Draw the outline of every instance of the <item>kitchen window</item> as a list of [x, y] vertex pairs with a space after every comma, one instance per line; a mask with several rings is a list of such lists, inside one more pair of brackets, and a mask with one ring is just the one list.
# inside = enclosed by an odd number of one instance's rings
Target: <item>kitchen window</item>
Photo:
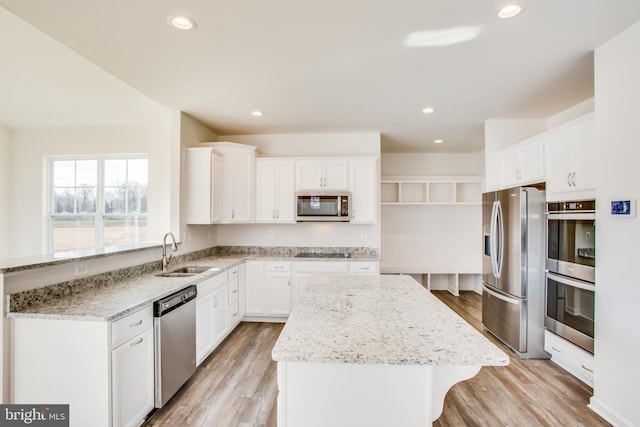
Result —
[[49, 158], [49, 248], [51, 252], [61, 252], [135, 244], [147, 241], [147, 218], [148, 158], [144, 156], [93, 156], [95, 157]]

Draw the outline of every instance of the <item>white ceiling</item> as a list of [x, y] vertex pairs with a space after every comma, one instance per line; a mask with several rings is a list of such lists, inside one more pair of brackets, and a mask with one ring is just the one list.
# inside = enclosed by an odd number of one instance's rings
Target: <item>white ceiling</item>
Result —
[[[483, 121], [490, 118], [546, 118], [593, 96], [593, 50], [640, 19], [640, 0], [527, 0], [525, 13], [510, 21], [496, 19], [496, 11], [506, 0], [325, 0], [315, 3], [296, 0], [163, 0], [121, 0], [99, 1], [75, 0], [0, 0], [0, 5], [168, 109], [185, 111], [221, 135], [283, 133], [350, 132], [382, 132], [384, 152], [473, 151], [483, 148]], [[56, 110], [70, 112], [60, 119], [62, 126], [75, 120], [92, 126], [119, 94], [111, 85], [91, 85], [89, 80], [79, 79], [80, 88], [72, 88], [75, 79], [46, 78], [48, 69], [12, 74], [11, 89], [37, 108], [68, 90], [75, 95], [70, 106], [57, 100]], [[462, 26], [479, 26], [480, 32], [474, 40], [443, 47], [408, 47], [403, 44], [408, 33], [424, 30], [438, 30]], [[50, 127], [52, 118], [19, 109], [17, 100], [13, 109], [0, 105], [0, 121], [11, 127]], [[18, 57], [37, 47], [17, 39], [0, 25], [2, 71]], [[180, 32], [166, 25], [168, 15], [186, 13], [198, 22], [196, 31]], [[146, 97], [138, 97], [135, 105], [123, 105], [115, 115], [140, 114]], [[52, 83], [58, 88], [25, 88], [30, 73], [36, 73], [41, 85]], [[427, 117], [420, 110], [431, 105], [438, 110]], [[264, 117], [251, 117], [252, 110], [264, 111]], [[442, 145], [431, 143], [437, 137], [446, 140]], [[52, 66], [61, 61], [50, 58]]]

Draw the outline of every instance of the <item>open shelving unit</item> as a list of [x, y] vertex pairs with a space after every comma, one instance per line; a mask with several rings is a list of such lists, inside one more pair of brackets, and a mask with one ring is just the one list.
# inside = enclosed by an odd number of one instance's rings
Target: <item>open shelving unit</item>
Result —
[[383, 176], [381, 182], [382, 225], [381, 272], [385, 274], [410, 274], [430, 290], [446, 290], [457, 296], [460, 290], [472, 290], [481, 293], [482, 248], [482, 192], [484, 187], [482, 177], [474, 176], [413, 176], [409, 177]]

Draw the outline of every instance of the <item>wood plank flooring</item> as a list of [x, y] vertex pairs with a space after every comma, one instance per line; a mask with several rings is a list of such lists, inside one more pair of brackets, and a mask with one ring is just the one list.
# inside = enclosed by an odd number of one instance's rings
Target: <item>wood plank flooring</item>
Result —
[[[271, 350], [282, 328], [283, 324], [257, 323], [241, 323], [235, 330], [198, 369], [196, 373], [169, 403], [150, 418], [143, 427], [201, 426], [212, 427], [276, 427], [276, 365], [271, 359]], [[446, 396], [443, 413], [433, 426], [531, 427], [546, 426], [610, 426], [586, 406], [593, 390], [548, 360], [521, 360], [505, 350], [512, 358], [508, 367], [484, 367], [474, 378], [454, 385]], [[457, 298], [444, 291], [435, 291], [434, 294], [481, 332], [481, 296], [472, 292], [463, 292]], [[482, 332], [499, 346], [505, 348], [489, 334]]]

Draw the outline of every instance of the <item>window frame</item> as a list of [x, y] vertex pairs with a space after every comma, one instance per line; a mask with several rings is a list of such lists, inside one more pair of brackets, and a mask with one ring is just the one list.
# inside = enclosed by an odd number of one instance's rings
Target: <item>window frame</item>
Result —
[[[147, 198], [147, 213], [105, 213], [105, 160], [130, 160], [143, 159], [147, 160], [147, 193], [149, 188], [149, 154], [103, 154], [97, 155], [47, 156], [47, 175], [48, 179], [47, 186], [47, 206], [46, 210], [47, 218], [47, 247], [50, 253], [55, 253], [54, 242], [54, 219], [59, 218], [77, 218], [90, 217], [94, 218], [94, 246], [89, 248], [75, 248], [70, 251], [101, 249], [105, 248], [105, 220], [109, 218], [119, 218], [126, 217], [134, 220], [143, 219], [148, 222], [148, 208], [149, 204]], [[84, 160], [97, 160], [96, 201], [96, 208], [94, 213], [55, 213], [54, 171], [53, 163], [57, 161], [81, 161]]]

